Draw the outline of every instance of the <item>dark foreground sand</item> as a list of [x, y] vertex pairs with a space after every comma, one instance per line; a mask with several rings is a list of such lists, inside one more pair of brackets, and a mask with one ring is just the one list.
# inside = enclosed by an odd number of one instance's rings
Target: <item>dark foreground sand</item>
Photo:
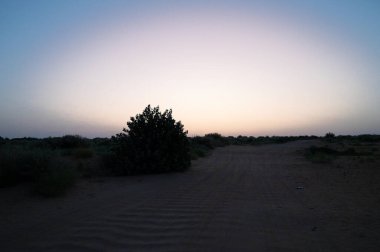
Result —
[[168, 175], [144, 176], [83, 181], [63, 199], [44, 199], [30, 195], [24, 187], [0, 189], [0, 251], [380, 251], [380, 171], [379, 162], [337, 160], [330, 164], [311, 164], [298, 151], [316, 142], [300, 141], [285, 144], [250, 147], [232, 146], [215, 150], [210, 157], [196, 161], [188, 172]]

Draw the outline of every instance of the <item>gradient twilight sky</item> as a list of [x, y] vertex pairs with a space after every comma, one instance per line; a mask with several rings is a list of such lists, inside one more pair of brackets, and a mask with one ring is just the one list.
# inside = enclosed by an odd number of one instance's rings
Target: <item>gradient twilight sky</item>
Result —
[[0, 5], [0, 137], [41, 137], [79, 134], [88, 137], [108, 137], [120, 132], [130, 117], [142, 112], [146, 105], [160, 105], [161, 109], [172, 108], [174, 119], [182, 121], [190, 136], [216, 132], [226, 135], [322, 135], [329, 131], [339, 134], [380, 134], [380, 0], [332, 0], [194, 1], [154, 0], [149, 1], [61, 0], [1, 0]]

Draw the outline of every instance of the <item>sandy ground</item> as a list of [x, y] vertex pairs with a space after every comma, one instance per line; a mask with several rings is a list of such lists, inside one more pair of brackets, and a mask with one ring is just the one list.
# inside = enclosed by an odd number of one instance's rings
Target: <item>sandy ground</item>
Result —
[[45, 199], [30, 195], [25, 186], [0, 189], [0, 251], [377, 251], [380, 247], [380, 162], [337, 160], [330, 164], [314, 164], [304, 158], [299, 151], [316, 142], [310, 141], [299, 141], [284, 144], [259, 146], [255, 147], [233, 146], [217, 149], [209, 157], [195, 161], [191, 169], [185, 173], [119, 178], [110, 178], [82, 181], [65, 198]]

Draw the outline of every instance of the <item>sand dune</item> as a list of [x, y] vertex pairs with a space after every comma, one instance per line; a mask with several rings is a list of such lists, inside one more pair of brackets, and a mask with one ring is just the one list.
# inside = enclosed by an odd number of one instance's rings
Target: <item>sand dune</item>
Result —
[[183, 173], [83, 181], [64, 198], [48, 200], [29, 195], [23, 187], [1, 189], [0, 194], [1, 203], [0, 212], [0, 251], [361, 251], [376, 251], [380, 246], [380, 222], [379, 169], [375, 169], [378, 163], [365, 163], [359, 168], [356, 163], [311, 164], [298, 151], [316, 142], [310, 141], [299, 141], [285, 144], [250, 147], [231, 146], [215, 150], [211, 156], [194, 162], [190, 170]]

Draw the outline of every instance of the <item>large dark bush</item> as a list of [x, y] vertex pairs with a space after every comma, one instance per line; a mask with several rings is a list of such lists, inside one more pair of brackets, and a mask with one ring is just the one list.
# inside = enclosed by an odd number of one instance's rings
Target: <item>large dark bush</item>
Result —
[[118, 173], [130, 174], [149, 173], [158, 173], [176, 171], [182, 171], [190, 166], [189, 143], [187, 137], [187, 131], [184, 131], [184, 127], [180, 121], [176, 122], [172, 116], [172, 110], [165, 110], [162, 114], [158, 106], [152, 109], [149, 104], [142, 113], [130, 118], [130, 122], [127, 122], [128, 128], [124, 128], [123, 132], [113, 137], [115, 145], [115, 151], [118, 157], [123, 160], [123, 171]]

